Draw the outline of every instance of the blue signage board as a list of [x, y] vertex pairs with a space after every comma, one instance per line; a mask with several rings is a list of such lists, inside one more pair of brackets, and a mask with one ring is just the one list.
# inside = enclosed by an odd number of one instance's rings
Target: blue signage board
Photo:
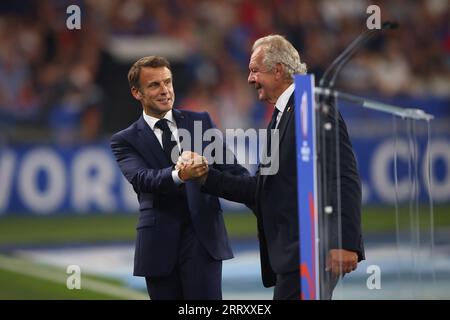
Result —
[[318, 244], [317, 189], [317, 169], [315, 119], [314, 75], [298, 75], [295, 79], [295, 109], [296, 131], [297, 159], [298, 214], [299, 215], [300, 259], [299, 266], [301, 286], [301, 299], [308, 300], [314, 300], [319, 299]]

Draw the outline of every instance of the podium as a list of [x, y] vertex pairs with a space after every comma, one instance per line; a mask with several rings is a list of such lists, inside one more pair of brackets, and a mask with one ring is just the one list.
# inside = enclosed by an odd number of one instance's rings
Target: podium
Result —
[[[358, 107], [391, 114], [394, 120], [393, 127], [397, 118], [412, 121], [425, 121], [429, 124], [434, 117], [420, 109], [412, 108], [405, 108], [367, 99], [350, 94], [328, 89], [315, 87], [314, 75], [295, 75], [295, 108], [297, 160], [297, 184], [299, 235], [299, 264], [301, 295], [301, 299], [308, 300], [329, 299], [334, 284], [329, 274], [325, 269], [327, 256], [330, 249], [330, 237], [337, 235], [332, 248], [343, 248], [342, 241], [341, 183], [339, 138], [340, 134], [339, 123], [339, 101], [344, 100], [350, 102]], [[432, 182], [429, 173], [427, 182], [429, 186], [430, 215], [432, 215], [433, 207], [431, 191]], [[330, 162], [333, 166], [333, 173], [337, 178], [336, 185], [329, 183]], [[328, 222], [331, 215], [337, 223], [332, 225]], [[427, 155], [428, 165], [430, 169], [431, 156]], [[394, 178], [397, 182], [397, 172], [395, 167]], [[398, 214], [398, 205], [396, 201], [396, 211]], [[417, 197], [413, 192], [410, 197]], [[330, 117], [336, 121], [329, 121]]]

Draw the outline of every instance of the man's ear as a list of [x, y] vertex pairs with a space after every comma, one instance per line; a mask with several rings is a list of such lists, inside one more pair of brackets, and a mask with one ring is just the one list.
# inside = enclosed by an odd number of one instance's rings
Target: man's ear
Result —
[[139, 89], [133, 86], [131, 89], [131, 92], [133, 96], [135, 99], [140, 101], [142, 98], [142, 94]]
[[281, 79], [283, 76], [283, 67], [281, 63], [276, 63], [275, 67], [275, 71], [276, 77], [277, 79]]

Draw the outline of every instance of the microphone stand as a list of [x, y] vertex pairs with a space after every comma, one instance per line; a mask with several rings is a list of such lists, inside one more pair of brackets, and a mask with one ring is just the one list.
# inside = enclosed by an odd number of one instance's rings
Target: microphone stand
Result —
[[[319, 88], [316, 88], [316, 93], [319, 93], [319, 115], [316, 119], [318, 131], [317, 156], [317, 178], [320, 185], [318, 196], [319, 204], [321, 204], [318, 209], [319, 233], [324, 237], [320, 248], [325, 248], [319, 256], [320, 273], [319, 277], [325, 280], [320, 282], [320, 296], [324, 295], [328, 296], [327, 288], [330, 281], [329, 274], [324, 272], [330, 241], [330, 235], [333, 237], [332, 242], [337, 242], [338, 248], [342, 248], [341, 214], [340, 209], [341, 208], [340, 171], [339, 128], [343, 122], [337, 108], [336, 101], [338, 97], [336, 94], [328, 94], [333, 91], [338, 76], [343, 67], [347, 64], [357, 51], [370, 39], [376, 34], [386, 29], [394, 29], [398, 27], [397, 22], [384, 22], [381, 29], [366, 30], [359, 35], [332, 63], [325, 72], [319, 83]], [[330, 232], [328, 224], [328, 216], [337, 213], [337, 237], [334, 232]], [[332, 193], [333, 181], [336, 181], [336, 203], [332, 203]], [[327, 161], [328, 157], [333, 157], [336, 156], [334, 161]], [[335, 137], [332, 134], [332, 130], [334, 124]]]
[[[350, 44], [332, 63], [327, 69], [324, 74], [319, 83], [319, 87], [327, 87], [331, 88], [334, 87], [336, 79], [341, 70], [361, 47], [365, 43], [370, 39], [376, 34], [384, 30], [389, 29], [395, 29], [399, 27], [398, 23], [386, 21], [380, 29], [376, 29], [366, 30], [362, 33], [354, 40]], [[329, 79], [330, 75], [332, 75], [332, 79]], [[334, 70], [335, 70], [333, 74], [330, 74]]]

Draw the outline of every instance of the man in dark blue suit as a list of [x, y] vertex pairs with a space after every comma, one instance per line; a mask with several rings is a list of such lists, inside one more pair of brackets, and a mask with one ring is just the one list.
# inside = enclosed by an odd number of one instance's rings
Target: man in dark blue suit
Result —
[[[247, 177], [235, 176], [210, 168], [206, 176], [200, 177], [198, 172], [192, 172], [193, 177], [202, 178], [204, 191], [230, 200], [245, 203], [256, 213], [257, 221], [263, 284], [267, 287], [275, 286], [273, 299], [300, 299], [299, 262], [299, 251], [296, 149], [294, 109], [294, 91], [293, 74], [306, 74], [306, 65], [301, 62], [297, 51], [284, 37], [277, 35], [272, 35], [257, 40], [253, 46], [250, 62], [248, 82], [256, 87], [259, 99], [274, 105], [274, 113], [267, 129], [277, 129], [279, 133], [279, 146], [271, 149], [269, 140], [265, 149], [278, 151], [278, 171], [270, 175], [263, 174], [272, 171], [260, 166], [255, 176]], [[327, 250], [325, 275], [328, 279], [321, 298], [330, 299], [339, 275], [355, 270], [358, 262], [365, 258], [361, 232], [361, 186], [355, 158], [345, 124], [340, 115], [338, 121], [340, 140], [341, 219], [335, 214], [328, 215], [326, 223], [330, 227], [327, 236], [328, 243], [321, 243]], [[337, 179], [335, 167], [336, 162], [335, 158], [330, 158], [327, 164], [331, 189], [336, 190]], [[187, 170], [198, 170], [199, 165], [191, 165], [181, 159], [178, 166]], [[340, 219], [342, 242], [340, 246], [337, 224]], [[328, 121], [334, 124], [333, 112], [330, 112]], [[337, 201], [332, 197], [332, 204], [336, 207]], [[335, 140], [330, 136], [328, 145]], [[185, 154], [188, 159], [193, 155]]]
[[[221, 208], [217, 197], [201, 193], [199, 184], [195, 181], [185, 181], [193, 177], [187, 170], [175, 170], [173, 160], [177, 159], [181, 148], [177, 130], [184, 129], [191, 133], [194, 133], [194, 121], [201, 125], [203, 131], [214, 127], [208, 114], [176, 110], [172, 108], [175, 97], [172, 82], [172, 75], [169, 63], [165, 58], [150, 56], [138, 60], [131, 68], [128, 74], [128, 79], [133, 97], [140, 102], [143, 108], [143, 115], [129, 127], [113, 135], [111, 139], [111, 147], [122, 173], [132, 185], [137, 195], [140, 207], [140, 213], [138, 221], [134, 263], [134, 275], [145, 277], [150, 299], [221, 299], [222, 260], [231, 259], [233, 255], [228, 240]], [[218, 170], [240, 175], [248, 174], [247, 170], [234, 163], [229, 165], [213, 165]], [[197, 176], [206, 173], [207, 166], [203, 164], [193, 171]]]

